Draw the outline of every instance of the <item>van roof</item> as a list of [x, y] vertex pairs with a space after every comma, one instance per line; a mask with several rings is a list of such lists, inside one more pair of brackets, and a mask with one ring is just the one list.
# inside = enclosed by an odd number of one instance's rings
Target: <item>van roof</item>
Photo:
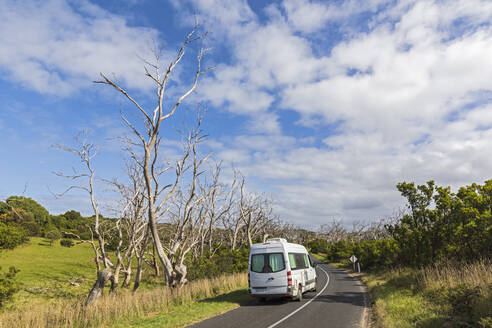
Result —
[[268, 239], [263, 243], [252, 244], [251, 248], [263, 248], [268, 247], [271, 245], [270, 247], [274, 247], [293, 248], [301, 248], [305, 250], [305, 248], [303, 245], [292, 243], [287, 242], [287, 240], [283, 238], [270, 238], [272, 239]]

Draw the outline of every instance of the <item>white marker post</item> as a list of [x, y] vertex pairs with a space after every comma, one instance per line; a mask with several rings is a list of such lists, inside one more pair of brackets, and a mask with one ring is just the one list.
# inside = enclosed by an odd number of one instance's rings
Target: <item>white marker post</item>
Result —
[[355, 273], [355, 261], [356, 263], [358, 259], [357, 258], [355, 255], [352, 255], [350, 258], [350, 260], [353, 264], [353, 270]]

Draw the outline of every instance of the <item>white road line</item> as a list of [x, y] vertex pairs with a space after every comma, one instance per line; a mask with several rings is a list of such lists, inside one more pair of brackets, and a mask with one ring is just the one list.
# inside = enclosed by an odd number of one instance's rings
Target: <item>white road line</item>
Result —
[[321, 270], [325, 273], [327, 277], [327, 281], [325, 285], [321, 291], [317, 294], [310, 300], [305, 304], [288, 315], [278, 321], [267, 327], [267, 328], [271, 328], [275, 327], [296, 313], [301, 310], [308, 305], [317, 298], [320, 294], [324, 292], [328, 285], [330, 280], [329, 277], [328, 273], [322, 268], [320, 266], [320, 270]]

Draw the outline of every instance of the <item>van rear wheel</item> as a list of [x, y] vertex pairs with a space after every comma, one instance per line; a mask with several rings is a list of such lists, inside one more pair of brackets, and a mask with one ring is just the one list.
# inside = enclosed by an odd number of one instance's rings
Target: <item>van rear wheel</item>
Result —
[[302, 285], [300, 285], [298, 286], [298, 290], [297, 301], [300, 302], [301, 302], [303, 297], [302, 296]]

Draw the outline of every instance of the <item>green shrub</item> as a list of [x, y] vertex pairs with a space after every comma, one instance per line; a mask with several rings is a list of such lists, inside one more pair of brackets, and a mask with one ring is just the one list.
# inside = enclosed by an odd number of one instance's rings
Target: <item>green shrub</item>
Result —
[[350, 257], [354, 252], [354, 243], [344, 240], [340, 240], [336, 242], [329, 244], [326, 250], [327, 255], [325, 259], [329, 262], [348, 262]]
[[12, 249], [19, 245], [28, 241], [27, 233], [23, 228], [12, 225], [7, 225], [0, 222], [0, 249]]
[[48, 211], [42, 206], [34, 200], [30, 198], [22, 196], [10, 196], [5, 202], [12, 208], [21, 209], [31, 214], [34, 220], [37, 224], [41, 226], [47, 226], [50, 222], [50, 216]]
[[222, 249], [216, 252], [213, 256], [209, 256], [209, 254], [204, 254], [204, 256], [194, 259], [188, 260], [187, 264], [188, 274], [187, 276], [189, 280], [194, 280], [204, 278], [211, 278], [219, 276], [223, 274], [238, 273], [247, 271], [249, 258], [249, 248], [244, 248], [238, 250]]
[[[18, 271], [14, 266], [10, 267], [8, 272], [4, 273], [0, 273], [0, 307], [4, 305], [8, 301], [11, 299], [15, 292], [19, 291], [19, 284], [15, 280], [15, 276]], [[1, 271], [1, 266], [0, 269]]]
[[482, 185], [474, 183], [460, 188], [457, 193], [451, 192], [451, 187], [438, 187], [432, 180], [423, 185], [416, 185], [412, 183], [401, 182], [396, 187], [407, 200], [409, 213], [400, 218], [399, 222], [387, 227], [391, 235], [397, 242], [401, 253], [400, 260], [401, 264], [417, 267], [452, 259], [475, 261], [483, 257], [490, 257], [492, 253], [492, 180], [488, 180]]
[[54, 241], [60, 239], [61, 237], [61, 233], [57, 230], [52, 230], [46, 233], [46, 238], [50, 241], [50, 245], [52, 245]]
[[385, 239], [371, 240], [366, 240], [355, 244], [353, 248], [354, 253], [365, 270], [370, 269], [383, 269], [389, 267], [398, 261], [399, 249], [397, 242], [392, 238], [383, 238]]
[[314, 239], [306, 243], [305, 245], [309, 250], [312, 253], [318, 254], [322, 253], [326, 253], [326, 250], [329, 245], [328, 241], [325, 239], [321, 239], [317, 238], [319, 239]]
[[76, 244], [72, 241], [74, 240], [68, 239], [61, 239], [60, 241], [60, 245], [64, 247], [69, 247], [69, 248], [74, 246]]

